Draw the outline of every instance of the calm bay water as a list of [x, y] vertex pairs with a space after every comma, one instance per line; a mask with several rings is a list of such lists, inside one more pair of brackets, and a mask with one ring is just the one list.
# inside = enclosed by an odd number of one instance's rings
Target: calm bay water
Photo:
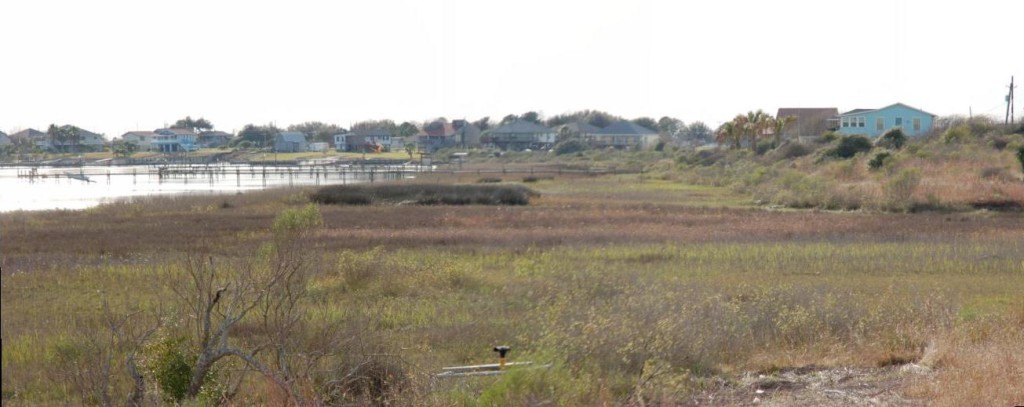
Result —
[[[333, 167], [314, 169], [307, 167], [255, 167], [227, 164], [201, 168], [198, 172], [188, 175], [177, 173], [159, 176], [156, 167], [136, 166], [106, 167], [107, 166], [64, 168], [41, 167], [35, 170], [32, 177], [27, 176], [33, 169], [26, 167], [10, 167], [0, 168], [0, 212], [24, 210], [71, 209], [84, 209], [115, 200], [157, 195], [192, 194], [227, 194], [276, 187], [320, 185], [366, 182], [370, 179], [370, 174], [352, 169]], [[418, 170], [411, 167], [385, 169], [373, 175], [376, 180], [400, 178]], [[84, 175], [90, 182], [72, 178], [68, 175]]]

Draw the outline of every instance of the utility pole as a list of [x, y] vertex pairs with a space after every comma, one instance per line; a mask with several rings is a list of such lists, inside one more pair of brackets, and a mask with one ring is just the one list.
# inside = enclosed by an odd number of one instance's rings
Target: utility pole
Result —
[[1016, 87], [1014, 84], [1014, 78], [1015, 77], [1011, 76], [1011, 82], [1009, 86], [1009, 90], [1008, 94], [1006, 98], [1007, 107], [1006, 116], [1004, 120], [1004, 124], [1015, 125], [1014, 96], [1014, 88]]

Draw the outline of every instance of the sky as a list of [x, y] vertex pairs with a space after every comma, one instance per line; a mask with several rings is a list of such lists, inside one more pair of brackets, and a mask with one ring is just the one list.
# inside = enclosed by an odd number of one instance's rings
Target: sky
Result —
[[[760, 109], [773, 113], [780, 107], [880, 108], [898, 101], [937, 114], [1005, 114], [1004, 98], [1011, 75], [1024, 82], [1024, 1], [990, 0], [955, 1], [875, 0], [556, 1], [418, 0], [343, 1], [123, 0], [3, 0], [0, 4], [0, 130], [45, 129], [50, 123], [72, 124], [114, 139], [127, 131], [157, 129], [186, 116], [207, 118], [220, 130], [234, 132], [249, 123], [286, 125], [313, 120], [346, 126], [365, 119], [420, 121], [441, 117], [473, 120], [538, 110], [544, 117], [588, 108], [602, 110], [628, 118], [673, 116], [687, 122], [699, 120], [714, 126], [744, 111]], [[1024, 116], [1024, 103], [1017, 103], [1017, 118]]]

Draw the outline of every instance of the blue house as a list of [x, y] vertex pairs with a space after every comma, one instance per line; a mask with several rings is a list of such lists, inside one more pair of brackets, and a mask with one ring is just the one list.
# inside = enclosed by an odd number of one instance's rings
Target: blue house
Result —
[[837, 131], [842, 134], [851, 135], [857, 134], [872, 137], [877, 137], [894, 128], [901, 128], [905, 135], [912, 137], [926, 134], [931, 130], [936, 116], [922, 110], [900, 103], [896, 103], [879, 109], [856, 109], [839, 115], [839, 127]]

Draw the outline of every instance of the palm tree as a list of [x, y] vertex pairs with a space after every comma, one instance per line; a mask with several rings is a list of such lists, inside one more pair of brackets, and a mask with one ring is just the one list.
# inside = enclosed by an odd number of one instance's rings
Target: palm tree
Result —
[[739, 130], [741, 126], [737, 125], [736, 118], [734, 120], [723, 124], [718, 130], [716, 134], [716, 140], [720, 145], [725, 144], [729, 144], [731, 148], [739, 148], [740, 133]]
[[781, 144], [782, 139], [782, 135], [788, 125], [796, 121], [796, 117], [792, 116], [788, 116], [784, 117], [779, 117], [772, 120], [772, 129], [774, 134], [775, 142], [776, 147]]
[[745, 117], [743, 123], [744, 134], [749, 141], [751, 150], [756, 150], [757, 139], [764, 135], [767, 129], [771, 128], [771, 116], [766, 113], [763, 110], [759, 109], [756, 111], [749, 111]]

